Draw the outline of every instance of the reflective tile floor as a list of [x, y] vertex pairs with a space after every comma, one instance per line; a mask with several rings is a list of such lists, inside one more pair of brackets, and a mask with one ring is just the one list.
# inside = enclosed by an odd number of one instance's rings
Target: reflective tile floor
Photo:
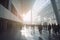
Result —
[[60, 40], [60, 34], [57, 35], [52, 32], [52, 28], [51, 30], [51, 34], [49, 34], [48, 30], [45, 28], [43, 28], [41, 34], [39, 31], [37, 26], [33, 27], [29, 26], [28, 27], [24, 26], [25, 27], [20, 28], [22, 29], [18, 29], [14, 28], [16, 29], [11, 29], [9, 32], [9, 30], [6, 32], [4, 32], [0, 33], [0, 40]]

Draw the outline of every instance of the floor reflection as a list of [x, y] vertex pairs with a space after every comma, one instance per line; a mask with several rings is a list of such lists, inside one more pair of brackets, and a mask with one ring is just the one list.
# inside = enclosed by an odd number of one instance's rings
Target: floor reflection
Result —
[[[43, 27], [42, 30], [39, 30], [39, 27], [38, 26], [34, 26], [34, 27], [33, 26], [32, 27], [31, 26], [27, 26], [26, 25], [20, 29], [19, 28], [17, 29], [17, 28], [11, 29], [11, 31], [4, 32], [2, 34], [0, 34], [0, 40], [60, 40], [60, 34], [56, 35], [53, 32], [51, 28], [51, 34], [49, 34], [49, 31], [47, 30], [47, 28]], [[41, 31], [41, 32], [40, 32]]]
[[[54, 35], [53, 30], [54, 29], [51, 29], [51, 33], [50, 34], [47, 28], [48, 27], [42, 27], [42, 30], [40, 26], [40, 30], [38, 26], [30, 27], [32, 26], [26, 26], [25, 24], [24, 28], [23, 26], [21, 31], [20, 29], [22, 36], [23, 36], [27, 39], [25, 40], [58, 40], [56, 39], [60, 40], [60, 36], [58, 35]], [[41, 32], [40, 33], [40, 31], [41, 31]]]
[[21, 31], [22, 36], [25, 36], [27, 40], [39, 40], [39, 35], [40, 37], [38, 30], [38, 28], [37, 27], [33, 27], [29, 26], [28, 28], [25, 26], [24, 26]]

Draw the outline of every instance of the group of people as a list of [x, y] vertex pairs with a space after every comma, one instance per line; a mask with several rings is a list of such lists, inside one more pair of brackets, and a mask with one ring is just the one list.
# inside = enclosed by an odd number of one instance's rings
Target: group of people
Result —
[[57, 24], [52, 24], [52, 26], [53, 32], [57, 34], [58, 33], [60, 33], [60, 25], [59, 24], [55, 25]]
[[53, 31], [53, 33], [58, 34], [56, 33], [60, 33], [60, 25], [59, 24], [55, 25], [57, 24], [51, 24], [53, 25], [49, 24], [50, 25], [39, 25], [38, 28], [40, 33], [42, 33], [42, 30], [44, 26], [49, 32], [50, 34], [51, 32], [51, 28]]

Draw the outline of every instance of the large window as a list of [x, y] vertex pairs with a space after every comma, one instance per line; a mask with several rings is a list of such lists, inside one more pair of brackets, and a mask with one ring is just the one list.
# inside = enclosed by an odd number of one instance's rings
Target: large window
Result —
[[0, 0], [0, 4], [4, 6], [4, 7], [8, 9], [9, 0]]
[[15, 15], [17, 16], [17, 11], [13, 4], [11, 4], [11, 12]]

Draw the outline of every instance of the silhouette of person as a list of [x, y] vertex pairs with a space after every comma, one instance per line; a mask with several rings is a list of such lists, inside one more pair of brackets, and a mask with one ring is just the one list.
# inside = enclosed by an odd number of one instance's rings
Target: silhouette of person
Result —
[[49, 35], [51, 32], [51, 25], [49, 23], [48, 27]]

